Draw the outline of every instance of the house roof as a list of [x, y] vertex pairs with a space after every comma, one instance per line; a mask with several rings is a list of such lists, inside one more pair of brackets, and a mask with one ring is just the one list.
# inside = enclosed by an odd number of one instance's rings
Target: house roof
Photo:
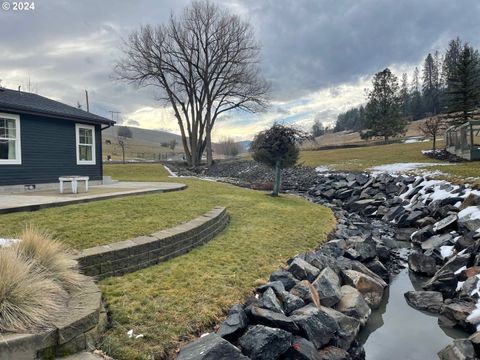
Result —
[[4, 88], [0, 88], [0, 111], [40, 115], [74, 121], [80, 121], [93, 124], [99, 124], [114, 125], [115, 122], [106, 118], [91, 113], [36, 94]]

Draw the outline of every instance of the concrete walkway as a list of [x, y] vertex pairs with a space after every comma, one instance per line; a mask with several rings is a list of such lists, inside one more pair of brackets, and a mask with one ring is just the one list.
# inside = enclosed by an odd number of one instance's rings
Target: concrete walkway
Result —
[[112, 184], [95, 186], [91, 186], [88, 193], [69, 194], [69, 193], [60, 194], [58, 190], [51, 190], [37, 191], [26, 193], [4, 193], [0, 194], [0, 214], [23, 211], [34, 211], [46, 208], [88, 202], [126, 196], [182, 190], [186, 188], [186, 185], [179, 183], [155, 182], [117, 182]]

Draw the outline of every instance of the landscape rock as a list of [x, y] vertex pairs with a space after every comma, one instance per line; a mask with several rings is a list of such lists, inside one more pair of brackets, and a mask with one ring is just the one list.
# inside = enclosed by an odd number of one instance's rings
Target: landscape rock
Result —
[[300, 298], [307, 304], [310, 303], [314, 303], [316, 307], [320, 307], [320, 299], [318, 293], [311, 283], [307, 280], [303, 280], [294, 286], [290, 291], [291, 294]]
[[275, 293], [273, 289], [269, 287], [263, 294], [262, 299], [262, 307], [269, 310], [280, 313], [284, 314], [283, 308]]
[[357, 319], [353, 317], [348, 316], [338, 311], [331, 308], [322, 306], [319, 310], [325, 312], [329, 316], [333, 318], [338, 324], [338, 328], [337, 335], [333, 341], [332, 340], [333, 345], [343, 349], [348, 350], [354, 341], [360, 330], [361, 322]]
[[292, 312], [304, 306], [305, 306], [305, 302], [299, 297], [288, 292], [284, 291], [279, 296], [283, 305], [286, 314], [288, 315]]
[[324, 312], [321, 311], [316, 307], [310, 305], [295, 311], [290, 317], [297, 325], [300, 328], [302, 336], [309, 340], [319, 349], [329, 343], [334, 336], [338, 329], [338, 325], [335, 320]]
[[435, 259], [422, 253], [418, 252], [414, 252], [409, 255], [408, 260], [409, 269], [415, 273], [422, 275], [429, 276], [433, 276], [437, 272], [437, 268]]
[[282, 356], [282, 360], [322, 360], [318, 351], [313, 343], [304, 338], [296, 336], [290, 349]]
[[371, 276], [364, 274], [354, 270], [344, 270], [343, 273], [343, 277], [346, 284], [355, 287], [363, 296], [368, 305], [372, 308], [377, 308], [379, 305], [383, 297], [384, 286]]
[[328, 346], [319, 351], [320, 359], [325, 360], [350, 360], [351, 358], [348, 352], [343, 349], [338, 348], [333, 346]]
[[239, 349], [218, 335], [212, 333], [196, 340], [188, 344], [182, 348], [177, 357], [177, 360], [248, 360], [248, 358], [241, 353]]
[[409, 305], [418, 310], [430, 312], [435, 313], [439, 313], [443, 304], [443, 296], [440, 292], [430, 291], [409, 291], [404, 294], [406, 300]]
[[246, 332], [239, 340], [240, 345], [243, 353], [253, 360], [276, 360], [290, 348], [293, 342], [294, 338], [292, 334], [286, 331], [261, 325], [257, 325], [248, 328]]
[[388, 270], [387, 269], [379, 260], [375, 259], [365, 264], [366, 267], [377, 275], [381, 277], [386, 283], [388, 283], [390, 279], [390, 275]]
[[255, 322], [263, 325], [282, 329], [294, 333], [299, 331], [299, 329], [292, 319], [283, 314], [269, 310], [257, 307], [258, 306], [252, 306], [251, 311], [251, 315]]
[[239, 335], [246, 327], [248, 323], [247, 317], [241, 305], [237, 304], [230, 309], [226, 319], [222, 322], [217, 333], [217, 334], [223, 338], [230, 339], [235, 337]]
[[291, 272], [284, 270], [278, 270], [271, 274], [270, 278], [270, 282], [280, 281], [284, 286], [285, 290], [288, 291], [292, 288], [297, 284], [299, 280], [296, 279]]
[[340, 286], [341, 285], [340, 280], [337, 274], [330, 268], [326, 267], [327, 268], [323, 269], [312, 285], [313, 285], [319, 294], [320, 300], [321, 305], [332, 307], [339, 302], [341, 297]]
[[470, 340], [466, 339], [458, 339], [453, 341], [453, 342], [443, 349], [438, 353], [440, 360], [474, 360], [476, 359], [473, 345]]
[[299, 280], [307, 280], [312, 283], [319, 274], [319, 269], [311, 265], [303, 259], [299, 258], [295, 258], [290, 264], [288, 270], [290, 272]]
[[358, 319], [363, 326], [372, 312], [365, 300], [363, 296], [357, 289], [353, 287], [348, 285], [341, 286], [341, 292], [342, 296], [340, 302], [336, 305], [336, 309], [346, 315]]
[[467, 330], [471, 328], [471, 324], [467, 323], [467, 318], [472, 312], [475, 308], [475, 304], [471, 302], [459, 300], [455, 300], [455, 301], [448, 304], [444, 305], [441, 312], [441, 316], [445, 318], [456, 326]]
[[258, 287], [257, 287], [256, 291], [259, 293], [263, 293], [262, 294], [269, 289], [273, 289], [276, 294], [279, 294], [285, 291], [286, 289], [284, 285], [281, 281], [271, 281], [267, 283]]

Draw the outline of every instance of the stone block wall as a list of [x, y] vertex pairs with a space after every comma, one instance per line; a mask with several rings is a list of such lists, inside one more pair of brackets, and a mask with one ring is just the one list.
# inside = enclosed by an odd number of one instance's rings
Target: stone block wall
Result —
[[229, 219], [227, 210], [223, 207], [216, 207], [203, 215], [191, 221], [172, 228], [153, 233], [148, 236], [143, 236], [111, 244], [99, 246], [83, 250], [76, 257], [84, 274], [90, 276], [94, 276], [99, 279], [111, 276], [118, 276], [157, 264], [185, 253], [213, 238], [225, 228]]

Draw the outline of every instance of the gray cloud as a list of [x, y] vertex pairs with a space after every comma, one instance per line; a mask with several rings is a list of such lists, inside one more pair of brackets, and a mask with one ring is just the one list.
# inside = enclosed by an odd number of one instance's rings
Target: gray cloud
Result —
[[[217, 0], [253, 23], [259, 41], [263, 44], [262, 65], [266, 76], [273, 84], [273, 101], [292, 101], [328, 88], [330, 97], [338, 97], [337, 85], [358, 81], [361, 76], [370, 75], [388, 65], [417, 64], [428, 51], [442, 50], [449, 39], [458, 36], [478, 46], [480, 4], [477, 0], [448, 1], [444, 0], [337, 0], [235, 0]], [[27, 13], [0, 12], [0, 78], [6, 86], [26, 89], [29, 75], [34, 88], [42, 95], [55, 97], [69, 104], [84, 103], [84, 89], [89, 89], [92, 111], [107, 117], [110, 109], [129, 114], [143, 108], [158, 106], [151, 89], [136, 89], [129, 85], [112, 80], [111, 74], [113, 65], [120, 55], [119, 49], [122, 38], [142, 24], [166, 22], [171, 10], [178, 12], [187, 4], [188, 0], [146, 0], [140, 1], [88, 0], [78, 1], [56, 0], [37, 0], [35, 11]], [[275, 112], [290, 114], [290, 110], [275, 106]], [[334, 116], [331, 109], [325, 109], [325, 116]]]

